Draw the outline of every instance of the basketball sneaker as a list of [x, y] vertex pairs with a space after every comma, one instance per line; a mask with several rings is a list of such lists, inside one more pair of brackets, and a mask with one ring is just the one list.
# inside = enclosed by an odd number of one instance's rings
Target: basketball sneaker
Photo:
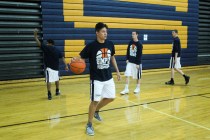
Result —
[[136, 89], [134, 91], [135, 95], [136, 94], [140, 92], [140, 88], [138, 87], [136, 87]]
[[185, 78], [185, 84], [187, 85], [189, 83], [190, 77], [188, 76], [183, 77]]
[[94, 130], [92, 126], [92, 124], [87, 124], [86, 129], [86, 134], [90, 136], [94, 136]]
[[174, 85], [174, 81], [170, 80], [170, 81], [164, 83], [167, 85]]
[[60, 95], [60, 90], [58, 89], [56, 89], [56, 96]]
[[119, 93], [123, 94], [122, 95], [128, 94], [129, 93], [129, 89], [125, 89]]
[[51, 100], [52, 98], [52, 97], [51, 93], [48, 93], [48, 100]]

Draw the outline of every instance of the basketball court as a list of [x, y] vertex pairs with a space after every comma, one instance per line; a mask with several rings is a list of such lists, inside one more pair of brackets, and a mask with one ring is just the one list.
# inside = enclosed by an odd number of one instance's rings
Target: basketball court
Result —
[[[21, 82], [14, 81], [6, 82], [1, 82], [0, 89], [0, 104], [1, 108], [0, 125], [0, 139], [4, 140], [19, 139], [23, 140], [40, 139], [48, 139], [52, 140], [63, 139], [73, 139], [77, 140], [92, 139], [96, 139], [105, 140], [110, 139], [117, 140], [115, 139], [137, 140], [141, 139], [148, 140], [180, 139], [201, 140], [210, 139], [210, 85], [209, 87], [210, 79], [210, 66], [199, 66], [195, 67], [187, 67], [183, 69], [190, 74], [192, 79], [189, 85], [185, 86], [183, 78], [176, 74], [177, 84], [173, 86], [168, 86], [164, 84], [170, 72], [166, 69], [156, 70], [145, 70], [143, 74], [141, 93], [137, 94], [130, 93], [123, 96], [119, 94], [124, 85], [124, 81], [117, 82], [115, 77], [117, 92], [117, 96], [114, 102], [105, 107], [100, 113], [104, 122], [99, 122], [94, 119], [93, 123], [95, 127], [96, 136], [92, 137], [85, 134], [85, 125], [87, 121], [88, 104], [90, 103], [89, 96], [89, 80], [85, 77], [81, 78], [71, 77], [73, 78], [64, 77], [61, 81], [61, 97], [54, 96], [51, 101], [46, 100], [45, 93], [45, 85], [42, 79], [24, 80]], [[136, 81], [132, 81], [130, 89], [134, 89]]]
[[[210, 140], [210, 38], [210, 9], [210, 0], [23, 0], [0, 0], [0, 140], [125, 140]], [[130, 77], [130, 84], [126, 76], [137, 77], [137, 82]], [[175, 78], [173, 74], [174, 69], [180, 73], [175, 72]], [[116, 88], [116, 98], [112, 101], [115, 96], [115, 86]], [[113, 73], [114, 83], [112, 79]]]

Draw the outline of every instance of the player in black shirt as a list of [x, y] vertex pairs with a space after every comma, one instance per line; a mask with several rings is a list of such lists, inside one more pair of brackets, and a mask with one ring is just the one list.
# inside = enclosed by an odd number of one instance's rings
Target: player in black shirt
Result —
[[133, 31], [132, 34], [132, 39], [129, 43], [127, 48], [126, 63], [127, 63], [126, 68], [125, 74], [126, 78], [126, 84], [124, 90], [119, 93], [124, 94], [130, 93], [129, 92], [129, 77], [131, 76], [134, 78], [132, 79], [137, 79], [137, 83], [136, 87], [134, 91], [134, 93], [139, 93], [140, 91], [140, 82], [142, 71], [142, 65], [141, 61], [142, 55], [143, 46], [141, 42], [138, 39], [138, 33], [137, 31]]
[[48, 92], [48, 99], [50, 100], [52, 99], [51, 90], [51, 82], [55, 82], [56, 86], [56, 96], [60, 95], [59, 84], [59, 59], [62, 58], [65, 65], [65, 70], [68, 70], [68, 66], [63, 56], [60, 51], [56, 49], [54, 45], [54, 41], [50, 39], [48, 40], [46, 45], [41, 43], [38, 38], [37, 35], [38, 30], [36, 28], [34, 31], [34, 36], [37, 43], [39, 47], [43, 50], [44, 56], [44, 61], [46, 69], [45, 71], [46, 75], [47, 88]]
[[185, 84], [187, 85], [189, 83], [190, 77], [184, 74], [182, 70], [181, 69], [180, 59], [181, 57], [181, 44], [180, 40], [178, 36], [178, 32], [177, 30], [173, 30], [172, 33], [173, 38], [174, 38], [173, 42], [172, 55], [170, 62], [171, 74], [171, 80], [167, 82], [164, 83], [168, 85], [172, 85], [176, 84], [174, 82], [174, 69], [183, 76], [185, 80]]
[[106, 105], [113, 101], [115, 97], [115, 84], [113, 80], [111, 71], [110, 62], [113, 65], [117, 73], [117, 77], [119, 81], [121, 78], [116, 61], [114, 56], [115, 52], [114, 44], [111, 41], [107, 40], [107, 30], [108, 28], [106, 24], [100, 22], [98, 23], [97, 23], [95, 27], [96, 35], [97, 39], [90, 43], [86, 45], [84, 49], [80, 52], [80, 57], [74, 58], [71, 60], [73, 61], [76, 59], [89, 59], [90, 65], [90, 69], [91, 91], [91, 102], [89, 106], [89, 110], [88, 121], [86, 129], [86, 133], [89, 135], [94, 135], [94, 130], [92, 124], [92, 120], [94, 116], [98, 121], [102, 121], [101, 117], [99, 115], [99, 110]]

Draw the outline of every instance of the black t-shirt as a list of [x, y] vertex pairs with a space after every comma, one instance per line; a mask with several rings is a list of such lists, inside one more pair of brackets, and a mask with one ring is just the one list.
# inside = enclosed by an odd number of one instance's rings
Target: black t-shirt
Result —
[[128, 45], [127, 50], [126, 60], [127, 60], [131, 63], [137, 64], [137, 65], [141, 64], [142, 53], [143, 47], [142, 43], [140, 41], [134, 42], [136, 41], [131, 40]]
[[180, 57], [181, 55], [181, 45], [179, 37], [175, 37], [173, 41], [173, 46], [172, 53], [172, 57], [175, 57], [175, 53], [178, 53], [178, 56], [176, 57]]
[[58, 72], [59, 68], [59, 58], [62, 58], [63, 57], [61, 52], [57, 49], [56, 50], [55, 46], [47, 46], [43, 44], [41, 46], [42, 51], [43, 49], [44, 55], [44, 62], [46, 66], [47, 67], [52, 68], [50, 69], [57, 70]]
[[90, 65], [90, 78], [91, 80], [106, 81], [111, 79], [112, 77], [111, 69], [110, 67], [111, 57], [115, 54], [115, 50], [114, 45], [111, 41], [107, 40], [106, 39], [104, 43], [100, 43], [96, 40], [86, 45], [82, 51], [80, 53], [81, 58], [85, 59], [89, 59]]

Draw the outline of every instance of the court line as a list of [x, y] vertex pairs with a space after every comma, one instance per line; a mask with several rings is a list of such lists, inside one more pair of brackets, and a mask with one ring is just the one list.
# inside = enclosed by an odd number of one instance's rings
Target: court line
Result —
[[[161, 111], [155, 109], [147, 106], [145, 107], [143, 106], [146, 104], [148, 103], [146, 103], [143, 105], [139, 105], [141, 106], [150, 110], [151, 110], [160, 114], [165, 115], [171, 118], [182, 121], [183, 122], [193, 125], [197, 127], [199, 127], [207, 130], [210, 131], [210, 128], [200, 125], [196, 123], [191, 122], [178, 117], [165, 113]], [[128, 101], [134, 104], [138, 104], [135, 102], [131, 101], [127, 99], [127, 101]], [[125, 101], [125, 99], [118, 97], [120, 99]], [[201, 96], [203, 95], [199, 95], [197, 96]]]
[[[199, 96], [206, 95], [210, 94], [210, 93], [204, 93], [202, 94], [197, 94], [185, 96], [176, 98], [171, 98], [163, 100], [154, 101], [146, 103], [136, 104], [136, 103], [133, 105], [125, 106], [114, 108], [103, 110], [99, 111], [101, 112], [104, 112], [114, 110], [120, 109], [133, 107], [140, 106], [147, 104], [153, 104], [161, 102], [169, 101], [178, 99], [187, 98]], [[46, 119], [36, 120], [32, 121], [19, 123], [12, 124], [0, 126], [0, 128], [10, 127], [15, 126], [27, 124], [42, 122], [51, 120], [53, 119], [49, 119], [50, 118]], [[71, 115], [63, 116], [56, 118], [52, 118], [55, 119], [68, 118], [73, 117], [85, 115], [89, 114], [86, 112], [87, 113], [75, 114]]]
[[[177, 87], [177, 86], [181, 87], [179, 86], [183, 87], [198, 88], [209, 88], [209, 86], [200, 86], [188, 85], [180, 84], [176, 84], [172, 86]], [[148, 82], [150, 83], [145, 82], [145, 83], [140, 84], [142, 85], [146, 84], [144, 85], [153, 84], [157, 84], [165, 86], [167, 86], [163, 83], [164, 84], [154, 83]], [[9, 89], [19, 89], [24, 88], [22, 86], [18, 85], [20, 86], [9, 87]], [[1, 84], [0, 87], [0, 91], [7, 90], [8, 90], [8, 87], [1, 87]], [[47, 86], [41, 83], [39, 84], [41, 85], [36, 85], [36, 87], [45, 87]], [[74, 83], [71, 85], [80, 85], [81, 83], [77, 82], [79, 83]], [[86, 83], [82, 83], [88, 85], [91, 83], [88, 82], [84, 82]], [[25, 85], [24, 87], [31, 87], [31, 85]], [[68, 85], [70, 84], [65, 84], [67, 83], [63, 84], [61, 85], [63, 86]], [[117, 83], [120, 85], [124, 85], [124, 83]]]
[[28, 124], [40, 122], [48, 121], [54, 119], [68, 118], [71, 117], [85, 115], [89, 113], [80, 113], [82, 114], [77, 114], [65, 116], [63, 116], [56, 118], [48, 119], [50, 118], [46, 119], [36, 120], [35, 121], [25, 122], [13, 124], [0, 126], [0, 128], [2, 128], [14, 126]]
[[210, 97], [202, 95], [198, 95], [205, 98], [210, 98]]

